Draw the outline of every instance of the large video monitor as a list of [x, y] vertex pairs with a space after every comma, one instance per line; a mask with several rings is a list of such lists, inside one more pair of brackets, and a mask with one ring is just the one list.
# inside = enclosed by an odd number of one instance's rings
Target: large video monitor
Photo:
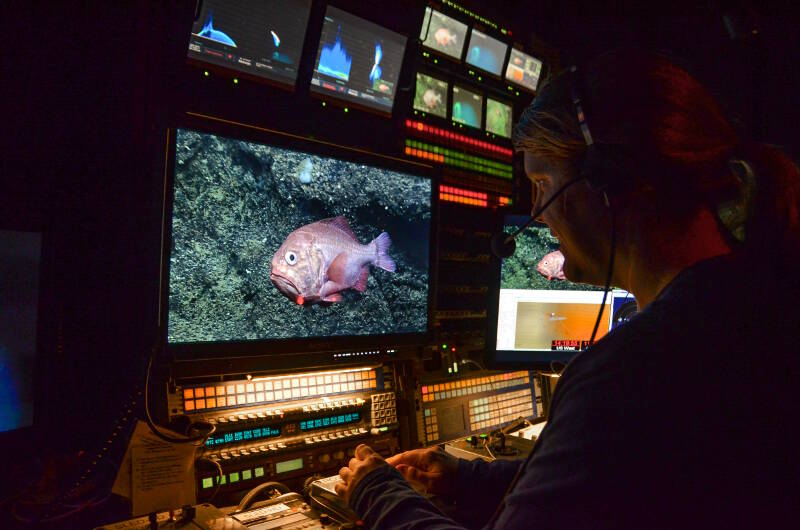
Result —
[[508, 45], [473, 28], [470, 37], [466, 59], [467, 64], [469, 64], [494, 75], [500, 77], [505, 59]]
[[432, 236], [432, 186], [427, 167], [313, 142], [271, 135], [267, 141], [247, 141], [189, 129], [176, 129], [171, 160], [171, 184], [167, 186], [165, 262], [162, 285], [162, 322], [166, 344], [185, 359], [200, 351], [214, 357], [253, 352], [289, 353], [350, 347], [424, 343], [429, 329], [430, 272]]
[[536, 91], [541, 74], [542, 66], [542, 62], [535, 58], [518, 50], [512, 48], [505, 74], [506, 80], [522, 87], [532, 92]]
[[413, 106], [415, 110], [425, 112], [446, 119], [449, 100], [448, 85], [446, 81], [421, 73], [417, 73], [414, 99]]
[[454, 85], [453, 87], [452, 120], [481, 130], [483, 124], [483, 96], [476, 92]]
[[[548, 368], [551, 362], [566, 363], [579, 351], [588, 347], [603, 297], [603, 287], [570, 282], [563, 275], [564, 256], [560, 253], [558, 240], [552, 236], [546, 225], [535, 223], [516, 238], [516, 251], [510, 258], [496, 261], [496, 288], [492, 290], [489, 306], [489, 337], [493, 342], [490, 363], [495, 366], [523, 366]], [[615, 289], [607, 298], [595, 340], [599, 340], [615, 327], [625, 322], [636, 313], [636, 302], [629, 293]], [[529, 220], [528, 216], [505, 216], [503, 229], [507, 233], [513, 232]]]
[[467, 25], [426, 6], [425, 14], [419, 37], [423, 46], [460, 62], [466, 39]]
[[34, 420], [34, 369], [36, 352], [41, 244], [41, 233], [15, 230], [0, 230], [0, 433], [31, 427]]
[[386, 114], [391, 114], [406, 45], [406, 37], [329, 5], [325, 16], [311, 84], [311, 91], [343, 100]]
[[250, 0], [204, 0], [199, 18], [194, 23], [189, 44], [188, 58], [219, 66], [289, 86], [295, 86], [312, 0], [271, 0], [266, 2]]
[[512, 106], [487, 96], [486, 109], [486, 131], [495, 134], [504, 138], [511, 138], [513, 114], [512, 113]]

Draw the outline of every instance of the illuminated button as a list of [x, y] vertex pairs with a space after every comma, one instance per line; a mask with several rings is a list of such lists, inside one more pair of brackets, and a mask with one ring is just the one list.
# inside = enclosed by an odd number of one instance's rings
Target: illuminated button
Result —
[[257, 412], [256, 415], [259, 418], [264, 419], [266, 416], [264, 412]]
[[220, 456], [223, 460], [230, 460], [231, 458], [230, 454], [227, 452], [222, 452], [221, 451]]
[[275, 444], [269, 444], [268, 446], [269, 450], [274, 451], [278, 450]]
[[275, 413], [271, 410], [267, 410], [266, 413], [267, 417], [272, 417], [274, 414]]
[[366, 402], [364, 401], [366, 400], [360, 398], [356, 399], [356, 404], [358, 405], [362, 405]]
[[310, 412], [310, 410], [311, 410], [309, 406], [303, 406], [303, 412], [307, 412], [306, 413]]
[[336, 438], [343, 438], [344, 436], [345, 435], [341, 432], [336, 432], [335, 434]]
[[322, 439], [318, 436], [313, 436], [312, 438], [313, 442], [320, 442], [321, 440]]
[[275, 414], [279, 416], [282, 416], [283, 414], [283, 412], [279, 409], [278, 409], [274, 411]]
[[310, 438], [305, 438], [305, 442], [307, 445], [311, 445], [315, 442]]
[[349, 399], [347, 402], [348, 405], [355, 405], [356, 403], [355, 399]]
[[241, 414], [237, 416], [239, 420], [246, 421], [248, 418], [248, 416], [244, 414]]
[[228, 421], [231, 422], [237, 422], [238, 420], [239, 419], [235, 416], [230, 416], [229, 418], [228, 416]]
[[310, 406], [311, 410], [315, 410], [314, 411], [318, 410], [319, 406], [317, 404], [313, 404]]
[[286, 448], [286, 444], [282, 442], [278, 442], [277, 445], [278, 448], [280, 449], [284, 449]]
[[359, 429], [358, 428], [354, 428], [349, 431], [354, 435], [359, 433]]
[[253, 413], [249, 413], [248, 415], [247, 413], [247, 418], [250, 419], [256, 419], [258, 417], [257, 415]]
[[328, 435], [326, 434], [322, 434], [320, 437], [322, 441], [328, 441], [329, 439]]
[[228, 423], [228, 419], [223, 417], [216, 419], [217, 423], [221, 424], [225, 424]]
[[363, 434], [367, 432], [367, 429], [362, 427], [358, 429], [358, 433]]
[[261, 452], [267, 452], [268, 450], [268, 448], [264, 445], [262, 445], [258, 447], [258, 450]]

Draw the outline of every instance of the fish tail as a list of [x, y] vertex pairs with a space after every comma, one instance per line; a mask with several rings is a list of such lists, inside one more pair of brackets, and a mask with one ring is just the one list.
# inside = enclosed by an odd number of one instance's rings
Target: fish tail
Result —
[[396, 272], [396, 265], [393, 259], [388, 254], [388, 250], [391, 244], [391, 240], [389, 234], [383, 231], [379, 236], [375, 238], [372, 242], [375, 246], [377, 256], [375, 262], [376, 266], [390, 272]]

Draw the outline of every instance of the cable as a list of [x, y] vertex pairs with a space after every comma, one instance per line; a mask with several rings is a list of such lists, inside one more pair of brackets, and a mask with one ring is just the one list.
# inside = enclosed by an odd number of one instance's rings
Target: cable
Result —
[[174, 437], [163, 433], [153, 422], [149, 409], [149, 385], [151, 368], [156, 352], [156, 348], [153, 348], [148, 360], [145, 380], [144, 397], [144, 405], [145, 419], [151, 431], [159, 438], [169, 443], [193, 443], [200, 442], [200, 447], [216, 430], [216, 426], [208, 422], [202, 421], [196, 421], [191, 423], [188, 429], [190, 431], [197, 426], [206, 426], [208, 432], [200, 435], [181, 438]]
[[208, 462], [215, 466], [218, 472], [215, 478], [216, 486], [214, 490], [209, 498], [206, 502], [211, 502], [215, 498], [219, 491], [221, 487], [224, 474], [223, 470], [219, 462], [206, 457], [197, 458], [195, 462]]
[[242, 499], [235, 510], [231, 513], [234, 514], [239, 513], [246, 510], [250, 507], [257, 497], [260, 494], [264, 491], [269, 489], [276, 490], [283, 494], [291, 493], [291, 490], [285, 485], [279, 482], [269, 481], [271, 482], [266, 482], [259, 485], [250, 490]]

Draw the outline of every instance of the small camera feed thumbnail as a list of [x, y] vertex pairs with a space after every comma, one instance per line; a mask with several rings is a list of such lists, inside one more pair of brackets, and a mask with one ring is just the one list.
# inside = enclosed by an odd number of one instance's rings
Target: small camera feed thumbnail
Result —
[[441, 53], [460, 61], [466, 38], [467, 25], [462, 23], [428, 7], [427, 6], [420, 34], [423, 46]]
[[481, 32], [473, 29], [470, 38], [466, 60], [467, 63], [499, 77], [501, 74], [503, 64], [508, 46], [504, 43]]
[[266, 2], [247, 0], [207, 0], [202, 3], [201, 13], [193, 26], [189, 44], [188, 56], [197, 60], [289, 85], [295, 84], [311, 6], [311, 0], [273, 0]]
[[542, 68], [542, 62], [535, 58], [516, 49], [512, 48], [505, 76], [508, 81], [516, 84], [532, 92], [536, 91]]
[[482, 95], [454, 85], [453, 91], [452, 120], [478, 129], [482, 128], [482, 107], [483, 99]]
[[486, 109], [486, 131], [506, 138], [510, 138], [512, 129], [512, 108], [510, 105], [494, 100], [491, 98], [487, 98]]
[[413, 107], [416, 110], [428, 113], [442, 118], [446, 118], [448, 105], [448, 88], [446, 82], [421, 73], [416, 73], [416, 88]]
[[339, 156], [324, 156], [277, 146], [233, 139], [180, 128], [176, 134], [174, 188], [170, 252], [167, 338], [169, 343], [188, 343], [425, 333], [428, 323], [429, 252], [431, 225], [431, 182], [429, 178], [348, 160]]
[[[570, 282], [564, 275], [565, 256], [559, 251], [559, 242], [544, 225], [534, 225], [519, 235], [516, 240], [517, 246], [514, 254], [502, 262], [496, 346], [498, 350], [579, 350], [588, 346], [603, 296], [603, 288], [589, 285]], [[595, 341], [606, 335], [612, 326], [611, 311], [611, 302], [614, 297], [609, 295]], [[506, 234], [515, 231], [525, 220], [521, 217], [512, 224], [507, 221]], [[633, 298], [624, 292], [620, 292], [620, 306]]]

